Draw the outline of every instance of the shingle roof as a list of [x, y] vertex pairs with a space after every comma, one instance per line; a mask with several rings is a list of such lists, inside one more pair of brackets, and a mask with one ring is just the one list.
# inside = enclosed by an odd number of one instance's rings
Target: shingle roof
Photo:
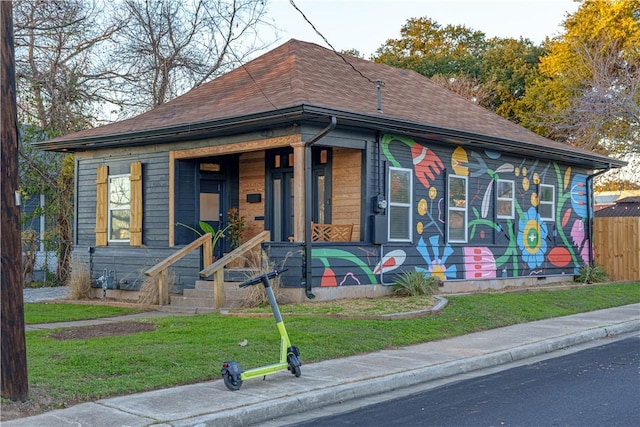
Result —
[[[487, 140], [496, 139], [535, 148], [543, 147], [549, 150], [559, 150], [569, 156], [586, 157], [593, 161], [621, 167], [624, 163], [542, 137], [483, 108], [437, 85], [427, 78], [411, 70], [401, 69], [353, 57], [342, 58], [332, 51], [312, 43], [290, 40], [284, 44], [245, 64], [165, 104], [130, 119], [60, 137], [42, 144], [43, 149], [77, 148], [74, 143], [100, 142], [112, 138], [147, 134], [167, 135], [172, 128], [189, 129], [189, 127], [300, 107], [308, 110], [312, 107], [318, 111], [324, 109], [371, 120], [386, 121], [468, 135], [476, 135]], [[378, 111], [376, 80], [383, 81], [381, 111]]]
[[627, 197], [616, 202], [616, 204], [599, 210], [595, 212], [595, 217], [640, 217], [640, 197], [631, 196], [633, 197]]

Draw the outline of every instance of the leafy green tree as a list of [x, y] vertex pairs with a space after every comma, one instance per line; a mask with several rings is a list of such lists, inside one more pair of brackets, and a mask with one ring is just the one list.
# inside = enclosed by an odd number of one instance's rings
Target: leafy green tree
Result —
[[524, 96], [526, 83], [537, 75], [538, 60], [543, 50], [527, 39], [520, 40], [495, 38], [487, 40], [484, 33], [461, 26], [448, 25], [443, 27], [435, 21], [425, 17], [418, 19], [409, 19], [402, 28], [400, 39], [391, 39], [378, 49], [373, 57], [374, 61], [398, 67], [411, 69], [431, 78], [438, 84], [463, 96], [477, 104], [490, 109], [508, 119], [519, 121], [514, 109], [515, 104]]
[[489, 40], [487, 49], [483, 54], [483, 64], [481, 76], [481, 84], [485, 91], [491, 94], [491, 98], [485, 106], [498, 114], [515, 122], [520, 122], [515, 110], [515, 106], [525, 95], [527, 83], [538, 76], [538, 67], [539, 59], [543, 53], [543, 48], [536, 45], [527, 39], [494, 38]]
[[482, 70], [482, 63], [481, 56], [488, 46], [483, 32], [472, 30], [464, 26], [447, 25], [444, 28], [434, 20], [424, 17], [409, 19], [401, 29], [401, 39], [388, 39], [385, 44], [378, 49], [373, 57], [374, 62], [383, 63], [401, 68], [411, 69], [428, 77], [436, 75], [479, 77]]

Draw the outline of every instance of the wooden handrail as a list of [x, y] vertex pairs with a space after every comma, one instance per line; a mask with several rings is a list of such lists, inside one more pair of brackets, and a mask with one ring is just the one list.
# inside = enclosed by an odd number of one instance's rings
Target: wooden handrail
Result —
[[211, 266], [211, 257], [205, 254], [212, 254], [212, 234], [207, 233], [163, 260], [144, 272], [145, 276], [152, 277], [158, 275], [159, 297], [159, 305], [167, 305], [169, 301], [169, 292], [167, 280], [167, 269], [172, 265], [194, 250], [195, 250], [202, 246], [205, 256], [203, 256], [205, 268]]
[[225, 299], [224, 290], [224, 267], [231, 262], [241, 257], [246, 253], [261, 243], [269, 240], [270, 236], [270, 231], [263, 231], [240, 246], [210, 265], [204, 268], [199, 274], [202, 277], [207, 277], [213, 275], [214, 287], [214, 308], [220, 308], [224, 306]]
[[212, 275], [219, 269], [221, 269], [231, 262], [239, 258], [259, 244], [268, 240], [270, 233], [269, 231], [263, 231], [240, 246], [216, 261], [199, 272], [200, 277], [207, 277]]

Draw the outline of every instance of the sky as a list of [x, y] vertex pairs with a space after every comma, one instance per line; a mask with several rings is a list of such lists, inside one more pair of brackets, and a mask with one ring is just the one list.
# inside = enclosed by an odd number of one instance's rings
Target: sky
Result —
[[[400, 29], [408, 19], [427, 17], [435, 21], [443, 27], [447, 25], [463, 25], [471, 29], [484, 32], [487, 37], [515, 38], [524, 37], [539, 45], [547, 36], [552, 37], [562, 33], [562, 23], [568, 14], [574, 13], [580, 5], [572, 0], [356, 0], [293, 0], [298, 7], [337, 51], [356, 49], [367, 59], [389, 39], [400, 39]], [[293, 38], [329, 47], [291, 4], [289, 0], [269, 0], [266, 20], [278, 26], [280, 39], [272, 48]]]

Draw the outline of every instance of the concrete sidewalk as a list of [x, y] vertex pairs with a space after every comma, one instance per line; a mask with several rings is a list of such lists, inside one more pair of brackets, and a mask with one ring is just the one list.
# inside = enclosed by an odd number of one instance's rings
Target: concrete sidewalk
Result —
[[147, 426], [152, 425], [175, 426], [237, 426], [262, 423], [282, 416], [309, 411], [320, 407], [379, 394], [473, 371], [496, 366], [613, 336], [640, 331], [640, 303], [631, 305], [516, 325], [418, 345], [357, 356], [309, 364], [304, 364], [304, 348], [301, 347], [302, 375], [299, 379], [285, 371], [260, 379], [246, 380], [239, 391], [231, 392], [219, 380], [105, 399], [31, 417], [2, 422], [2, 426]]

